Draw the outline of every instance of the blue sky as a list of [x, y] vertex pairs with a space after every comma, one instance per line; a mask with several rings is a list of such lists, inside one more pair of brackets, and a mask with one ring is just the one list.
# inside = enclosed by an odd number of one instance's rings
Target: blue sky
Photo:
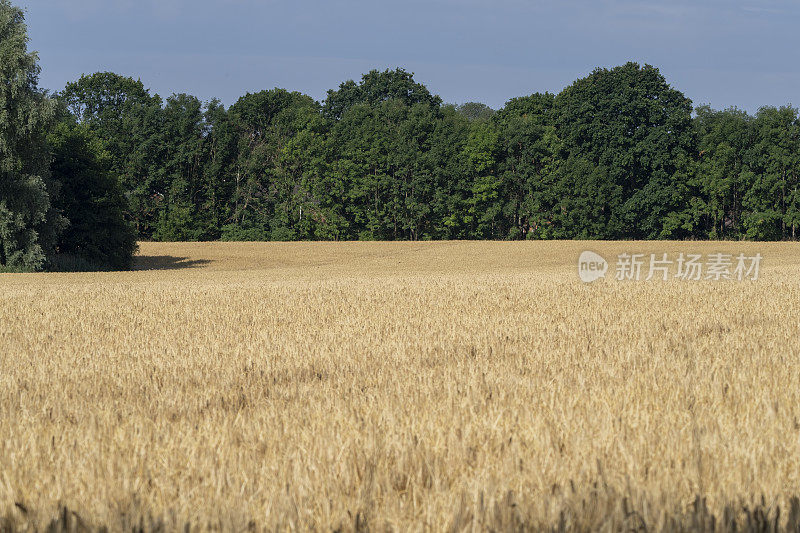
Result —
[[84, 73], [108, 70], [142, 79], [146, 86], [164, 96], [185, 91], [206, 100], [216, 96], [229, 105], [244, 93], [277, 87], [302, 91], [318, 99], [347, 79], [357, 79], [369, 69], [404, 67], [447, 102], [481, 101], [497, 108], [510, 98], [540, 91], [556, 92], [598, 66], [614, 66], [630, 60], [657, 65], [670, 83], [698, 104], [722, 108], [734, 105], [752, 112], [762, 105], [800, 104], [800, 1], [772, 1], [706, 0], [687, 1], [555, 0], [459, 0], [310, 0], [11, 0], [26, 9], [32, 48], [40, 52], [41, 86], [55, 91]]

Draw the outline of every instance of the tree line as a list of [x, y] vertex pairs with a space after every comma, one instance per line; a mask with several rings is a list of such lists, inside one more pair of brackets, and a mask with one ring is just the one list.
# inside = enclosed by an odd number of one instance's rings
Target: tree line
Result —
[[355, 240], [508, 239], [796, 239], [800, 220], [800, 118], [795, 107], [763, 107], [754, 116], [736, 109], [693, 108], [691, 100], [670, 85], [656, 67], [631, 62], [611, 69], [600, 68], [556, 94], [539, 93], [512, 99], [499, 111], [478, 103], [447, 105], [404, 69], [368, 72], [358, 81], [346, 81], [320, 102], [306, 95], [277, 88], [243, 96], [230, 107], [182, 93], [163, 99], [138, 80], [106, 72], [84, 76], [51, 96], [38, 89], [35, 56], [28, 53], [21, 11], [0, 0], [0, 51], [2, 83], [0, 90], [0, 268], [40, 268], [63, 262], [113, 269], [128, 266], [137, 240]]

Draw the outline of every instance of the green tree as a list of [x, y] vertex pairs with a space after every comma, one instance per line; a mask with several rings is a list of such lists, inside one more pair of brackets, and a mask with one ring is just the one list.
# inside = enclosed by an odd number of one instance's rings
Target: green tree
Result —
[[[322, 150], [304, 144], [319, 136], [322, 123], [319, 113], [319, 104], [306, 95], [281, 89], [274, 89], [244, 96], [230, 110], [230, 119], [236, 131], [238, 142], [238, 156], [235, 163], [235, 188], [233, 198], [233, 220], [223, 228], [223, 238], [234, 240], [291, 240], [307, 237], [309, 216], [320, 206], [310, 185], [302, 180], [314, 174], [311, 168], [318, 164], [319, 152], [314, 161], [306, 161], [300, 156]], [[308, 148], [310, 152], [304, 152], [303, 145]]]
[[158, 95], [151, 95], [141, 81], [108, 72], [100, 72], [87, 76], [83, 76], [76, 82], [68, 84], [59, 96], [79, 122], [87, 124], [105, 143], [111, 156], [111, 171], [118, 175], [131, 203], [131, 214], [141, 238], [151, 238], [156, 230], [170, 184], [164, 164], [171, 139], [164, 137], [162, 101]]
[[62, 218], [51, 208], [50, 197], [55, 188], [49, 177], [49, 155], [46, 143], [46, 133], [54, 118], [55, 106], [37, 86], [39, 71], [36, 54], [27, 51], [28, 36], [23, 12], [6, 0], [0, 0], [0, 270], [37, 270], [43, 266], [62, 225]]
[[209, 176], [203, 172], [208, 160], [212, 134], [211, 125], [206, 122], [206, 110], [200, 100], [190, 95], [180, 94], [169, 97], [162, 112], [160, 135], [162, 139], [163, 153], [162, 169], [165, 183], [164, 200], [161, 204], [153, 238], [164, 241], [195, 241], [213, 238], [217, 233], [212, 226], [215, 220], [214, 211], [207, 208], [209, 189], [205, 181]]
[[621, 203], [622, 194], [621, 187], [613, 182], [606, 167], [576, 155], [572, 155], [560, 163], [549, 180], [551, 195], [548, 202], [552, 205], [548, 217], [539, 224], [536, 235], [554, 239], [610, 239], [619, 238], [612, 231], [620, 225], [616, 217]]
[[469, 179], [469, 164], [463, 156], [470, 132], [470, 122], [463, 114], [459, 113], [451, 106], [443, 106], [434, 126], [428, 147], [428, 157], [432, 166], [431, 173], [433, 180], [433, 197], [431, 201], [431, 224], [430, 233], [423, 238], [436, 239], [466, 239], [472, 237], [469, 210], [472, 194], [472, 184]]
[[[629, 63], [612, 69], [597, 69], [589, 76], [577, 81], [559, 94], [555, 102], [557, 132], [563, 143], [564, 150], [563, 159], [578, 158], [603, 168], [600, 173], [609, 176], [612, 191], [619, 190], [621, 196], [609, 198], [607, 203], [612, 212], [608, 219], [610, 225], [604, 235], [615, 238], [654, 238], [683, 237], [691, 234], [690, 219], [684, 212], [689, 194], [689, 168], [696, 146], [691, 121], [691, 101], [670, 86], [655, 67]], [[577, 183], [582, 177], [574, 176], [573, 181]]]
[[322, 113], [331, 122], [328, 146], [331, 174], [337, 191], [343, 196], [332, 197], [339, 206], [332, 206], [344, 223], [347, 238], [371, 239], [430, 239], [442, 229], [434, 219], [434, 208], [437, 203], [438, 178], [442, 178], [442, 152], [434, 153], [431, 147], [437, 133], [437, 123], [442, 116], [441, 99], [431, 94], [425, 86], [414, 81], [412, 74], [399, 69], [366, 73], [359, 84], [351, 81], [342, 84], [337, 91], [329, 91]]
[[324, 103], [323, 111], [327, 117], [336, 120], [341, 118], [347, 110], [356, 105], [365, 104], [370, 106], [379, 104], [385, 101], [395, 99], [399, 100], [409, 107], [418, 104], [424, 104], [433, 108], [439, 108], [442, 103], [441, 98], [431, 94], [425, 86], [415, 81], [412, 73], [407, 72], [403, 69], [381, 71], [373, 70], [362, 76], [361, 82], [357, 84], [352, 80], [342, 83], [338, 90], [330, 90]]
[[495, 115], [496, 111], [487, 105], [479, 102], [467, 102], [463, 104], [452, 106], [454, 110], [470, 121], [481, 120], [485, 121], [490, 119]]
[[57, 125], [48, 137], [53, 156], [52, 175], [60, 184], [59, 192], [53, 199], [53, 204], [68, 220], [69, 224], [59, 237], [52, 263], [53, 268], [72, 270], [123, 270], [132, 267], [133, 256], [137, 248], [135, 228], [125, 218], [128, 203], [118, 179], [111, 171], [111, 156], [105, 149], [101, 140], [85, 125], [79, 125], [65, 120]]
[[409, 105], [402, 98], [394, 98], [371, 104], [361, 103], [350, 108], [333, 126], [330, 134], [332, 169], [345, 194], [342, 212], [347, 224], [350, 238], [386, 240], [406, 239], [415, 240], [431, 238], [436, 229], [431, 218], [436, 186], [434, 175], [435, 160], [431, 156], [431, 143], [435, 133], [438, 110], [424, 103]]
[[554, 96], [548, 93], [512, 99], [494, 116], [499, 132], [498, 172], [502, 177], [504, 202], [503, 211], [508, 229], [508, 237], [516, 238], [535, 237], [541, 238], [548, 235], [552, 224], [555, 201], [570, 191], [556, 191], [552, 179], [558, 165], [557, 153], [560, 145], [555, 129], [553, 112]]
[[751, 173], [748, 175], [749, 187], [744, 199], [746, 214], [743, 220], [747, 238], [762, 240], [795, 239], [800, 221], [800, 195], [798, 191], [800, 175], [800, 128], [797, 109], [787, 106], [782, 108], [764, 107], [759, 110], [753, 122], [755, 141], [748, 152], [748, 160]]
[[508, 226], [503, 218], [503, 206], [505, 199], [503, 195], [503, 180], [498, 171], [499, 132], [494, 124], [485, 122], [472, 123], [463, 153], [468, 171], [471, 184], [470, 196], [467, 202], [468, 207], [466, 221], [470, 229], [470, 237], [480, 239], [490, 239], [505, 238]]
[[206, 137], [201, 196], [203, 204], [199, 207], [205, 214], [207, 232], [201, 238], [205, 240], [215, 240], [220, 238], [222, 227], [231, 220], [233, 214], [232, 199], [235, 189], [235, 165], [238, 155], [238, 140], [235, 126], [232, 122], [229, 113], [219, 101], [213, 100], [207, 104], [204, 114], [205, 133]]
[[715, 111], [706, 105], [696, 109], [696, 116], [694, 123], [698, 140], [698, 162], [695, 172], [695, 185], [700, 192], [694, 198], [693, 205], [698, 226], [703, 228], [703, 233], [698, 235], [718, 239], [739, 238], [742, 234], [743, 201], [747, 188], [745, 179], [749, 172], [747, 153], [753, 144], [754, 129], [752, 125], [752, 118], [746, 112], [733, 108], [722, 111]]

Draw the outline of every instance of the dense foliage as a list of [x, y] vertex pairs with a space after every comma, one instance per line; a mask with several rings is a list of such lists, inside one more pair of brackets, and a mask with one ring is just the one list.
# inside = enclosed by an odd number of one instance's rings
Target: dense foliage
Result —
[[58, 236], [56, 247], [57, 253], [51, 260], [51, 268], [71, 270], [126, 269], [131, 267], [133, 255], [137, 248], [135, 229], [124, 219], [128, 204], [120, 183], [110, 171], [111, 158], [103, 144], [87, 127], [63, 122], [58, 124], [48, 138], [52, 154], [52, 176], [61, 186], [52, 199], [53, 206], [70, 222]]
[[55, 106], [37, 88], [39, 70], [36, 61], [36, 55], [27, 51], [27, 35], [22, 11], [11, 6], [7, 0], [0, 0], [0, 270], [24, 270], [40, 268], [45, 263], [47, 249], [53, 245], [54, 234], [63, 224], [63, 219], [51, 208], [50, 195], [55, 187], [49, 175], [49, 157], [45, 137], [55, 114]]
[[533, 239], [795, 239], [800, 221], [800, 120], [796, 109], [765, 107], [754, 117], [738, 110], [715, 111], [703, 106], [693, 111], [691, 101], [668, 83], [655, 67], [630, 63], [611, 69], [599, 69], [555, 95], [547, 93], [515, 98], [496, 111], [482, 104], [445, 105], [403, 69], [369, 72], [359, 82], [347, 81], [320, 103], [299, 93], [276, 89], [246, 95], [227, 110], [215, 100], [205, 105], [190, 95], [174, 95], [163, 102], [139, 82], [107, 72], [83, 77], [59, 94], [77, 119], [108, 144], [114, 172], [122, 178], [139, 238], [156, 240]]
[[182, 93], [162, 100], [137, 80], [107, 72], [84, 76], [51, 98], [37, 88], [36, 56], [26, 51], [27, 38], [21, 11], [0, 0], [0, 268], [7, 270], [46, 268], [59, 255], [101, 268], [125, 268], [135, 248], [134, 238], [147, 240], [552, 239], [796, 239], [800, 222], [800, 119], [794, 107], [763, 107], [754, 117], [736, 109], [696, 108], [652, 66], [630, 63], [611, 69], [598, 69], [556, 95], [539, 93], [512, 99], [499, 111], [479, 103], [446, 105], [403, 69], [367, 72], [359, 82], [345, 81], [321, 102], [300, 93], [274, 89], [246, 95], [229, 108]]
[[[5, 0], [0, 0], [0, 272], [38, 270], [43, 268], [77, 270], [123, 269], [130, 267], [136, 247], [136, 233], [127, 218], [131, 206], [118, 179], [122, 150], [109, 154], [102, 139], [89, 127], [79, 126], [65, 108], [37, 88], [39, 71], [36, 55], [27, 51], [28, 38], [23, 12]], [[121, 130], [106, 138], [115, 139]]]

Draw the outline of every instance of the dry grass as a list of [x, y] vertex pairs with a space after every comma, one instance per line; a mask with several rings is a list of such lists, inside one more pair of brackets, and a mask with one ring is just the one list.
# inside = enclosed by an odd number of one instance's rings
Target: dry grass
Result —
[[[59, 523], [120, 528], [275, 529], [466, 530], [559, 527], [570, 529], [692, 528], [692, 520], [747, 521], [743, 506], [724, 510], [725, 505], [763, 503], [763, 524], [790, 525], [789, 498], [800, 493], [800, 246], [793, 244], [547, 242], [543, 243], [142, 244], [139, 264], [140, 271], [127, 273], [0, 275], [0, 517], [0, 528], [44, 528], [66, 506]], [[758, 282], [659, 282], [581, 284], [576, 275], [576, 257], [587, 246], [608, 256], [621, 252], [727, 251], [761, 252], [766, 259]]]

